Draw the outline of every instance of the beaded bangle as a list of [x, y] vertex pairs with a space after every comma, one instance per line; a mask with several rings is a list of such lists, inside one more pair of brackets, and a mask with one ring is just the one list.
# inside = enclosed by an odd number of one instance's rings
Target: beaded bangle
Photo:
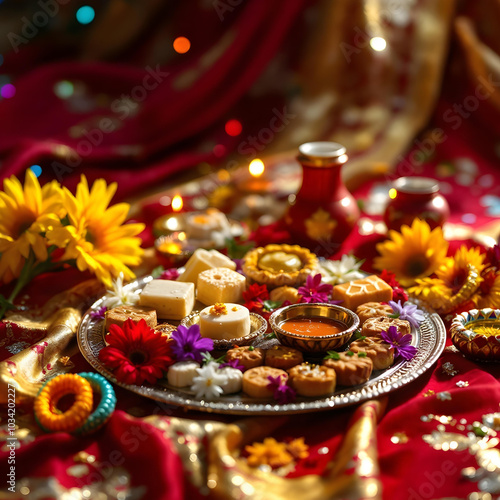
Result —
[[[40, 390], [34, 402], [34, 411], [35, 417], [41, 428], [46, 432], [54, 432], [58, 431], [72, 432], [79, 428], [87, 419], [92, 411], [93, 399], [93, 394], [91, 384], [83, 378], [75, 374], [63, 374], [55, 377], [44, 384]], [[69, 394], [75, 394], [75, 402], [67, 411], [63, 412], [57, 409], [57, 404], [62, 397]]]
[[80, 373], [79, 376], [86, 380], [91, 386], [94, 392], [99, 392], [101, 397], [98, 405], [96, 409], [87, 419], [83, 425], [75, 430], [73, 434], [81, 436], [89, 434], [101, 428], [110, 418], [114, 410], [117, 400], [112, 385], [102, 376], [96, 373], [85, 372], [87, 373]]

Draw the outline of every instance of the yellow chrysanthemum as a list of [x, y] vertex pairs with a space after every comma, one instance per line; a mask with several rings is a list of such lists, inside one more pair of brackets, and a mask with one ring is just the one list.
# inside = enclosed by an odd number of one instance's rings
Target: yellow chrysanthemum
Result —
[[47, 235], [50, 243], [66, 248], [63, 260], [75, 259], [79, 271], [90, 270], [109, 288], [112, 283], [112, 278], [117, 278], [122, 271], [126, 280], [134, 279], [135, 275], [127, 266], [134, 266], [140, 263], [143, 251], [140, 247], [141, 240], [135, 236], [144, 229], [144, 224], [123, 224], [129, 212], [129, 205], [125, 203], [120, 203], [108, 208], [110, 202], [117, 188], [116, 182], [107, 186], [103, 178], [95, 181], [90, 192], [86, 177], [82, 175], [81, 180], [77, 187], [76, 196], [64, 187], [64, 203], [67, 210], [70, 225], [52, 230]]
[[404, 286], [413, 285], [417, 280], [430, 276], [444, 261], [448, 248], [448, 244], [443, 236], [442, 229], [438, 227], [431, 231], [427, 222], [415, 218], [411, 227], [403, 225], [400, 233], [393, 230], [389, 231], [389, 239], [376, 245], [380, 256], [374, 259], [374, 268], [381, 270], [385, 269], [394, 273], [398, 281]]
[[422, 279], [417, 279], [416, 284], [408, 289], [409, 294], [424, 301], [432, 308], [437, 311], [442, 310], [451, 299], [451, 295], [449, 289], [442, 280], [434, 278], [426, 278]]
[[60, 220], [65, 214], [62, 192], [58, 183], [54, 181], [41, 187], [34, 173], [29, 168], [26, 172], [24, 188], [18, 179], [14, 176], [4, 180], [4, 192], [0, 192], [0, 279], [6, 283], [19, 275], [21, 270], [32, 249], [38, 261], [45, 261], [48, 256], [46, 242], [42, 234], [52, 228], [60, 225]]

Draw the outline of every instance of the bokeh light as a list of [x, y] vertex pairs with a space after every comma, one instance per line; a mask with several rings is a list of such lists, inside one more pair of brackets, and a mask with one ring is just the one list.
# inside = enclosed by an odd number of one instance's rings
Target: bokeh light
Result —
[[389, 198], [394, 199], [397, 197], [397, 190], [395, 188], [391, 188], [389, 191], [388, 196], [389, 194]]
[[94, 20], [95, 16], [95, 12], [93, 8], [90, 6], [82, 6], [77, 10], [76, 14], [76, 18], [79, 23], [85, 25], [90, 23]]
[[40, 165], [32, 165], [30, 168], [30, 170], [34, 173], [36, 177], [39, 177], [41, 175], [42, 171], [42, 169]]
[[381, 37], [373, 37], [370, 41], [370, 45], [374, 51], [382, 51], [386, 49], [387, 44], [385, 39]]
[[171, 205], [174, 212], [179, 212], [183, 207], [183, 200], [181, 196], [176, 194], [172, 200], [172, 201]]
[[242, 131], [242, 125], [239, 121], [235, 119], [231, 119], [226, 122], [225, 126], [225, 130], [228, 135], [233, 136], [238, 136]]
[[249, 170], [250, 174], [254, 177], [259, 177], [264, 173], [265, 167], [263, 162], [259, 159], [255, 159], [250, 162], [249, 166]]
[[185, 37], [178, 37], [174, 40], [173, 45], [173, 47], [176, 52], [180, 54], [183, 54], [188, 52], [191, 46], [190, 40]]
[[63, 80], [58, 82], [54, 85], [53, 91], [54, 90], [55, 95], [62, 99], [66, 99], [72, 96], [74, 92], [74, 85], [71, 81]]
[[7, 99], [14, 97], [16, 93], [16, 89], [13, 84], [8, 83], [4, 85], [3, 85], [1, 89], [0, 94], [2, 98]]
[[218, 145], [214, 146], [213, 151], [215, 155], [215, 156], [219, 158], [224, 156], [226, 153], [226, 148], [225, 146], [221, 144], [216, 144]]

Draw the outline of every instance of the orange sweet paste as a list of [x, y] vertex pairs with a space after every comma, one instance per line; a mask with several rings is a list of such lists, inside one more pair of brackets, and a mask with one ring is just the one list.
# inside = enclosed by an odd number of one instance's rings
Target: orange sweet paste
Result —
[[280, 324], [280, 328], [288, 332], [303, 335], [315, 337], [319, 336], [332, 335], [343, 331], [347, 329], [346, 325], [338, 321], [327, 318], [310, 318], [305, 317], [301, 318], [296, 318], [287, 320]]

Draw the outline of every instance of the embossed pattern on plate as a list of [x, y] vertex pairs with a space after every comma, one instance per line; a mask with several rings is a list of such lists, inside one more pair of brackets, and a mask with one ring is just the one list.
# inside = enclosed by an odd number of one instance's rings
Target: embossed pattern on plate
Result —
[[[411, 382], [419, 377], [434, 364], [444, 349], [446, 340], [446, 329], [440, 317], [435, 313], [424, 310], [425, 318], [418, 330], [414, 331], [412, 344], [419, 348], [416, 356], [410, 361], [399, 360], [391, 367], [385, 370], [375, 372], [369, 381], [361, 385], [348, 388], [341, 388], [328, 397], [316, 398], [298, 397], [294, 403], [282, 405], [247, 397], [241, 394], [223, 396], [216, 400], [197, 400], [189, 390], [181, 390], [171, 387], [164, 381], [154, 386], [147, 385], [139, 386], [120, 383], [99, 359], [99, 352], [105, 345], [102, 332], [102, 321], [91, 320], [90, 312], [101, 308], [103, 297], [95, 302], [83, 317], [77, 334], [79, 347], [86, 360], [101, 374], [113, 383], [140, 395], [168, 404], [195, 410], [227, 414], [250, 415], [274, 415], [283, 413], [294, 414], [325, 410], [348, 406], [392, 392]], [[153, 278], [147, 277], [126, 285], [127, 289], [141, 288]]]

